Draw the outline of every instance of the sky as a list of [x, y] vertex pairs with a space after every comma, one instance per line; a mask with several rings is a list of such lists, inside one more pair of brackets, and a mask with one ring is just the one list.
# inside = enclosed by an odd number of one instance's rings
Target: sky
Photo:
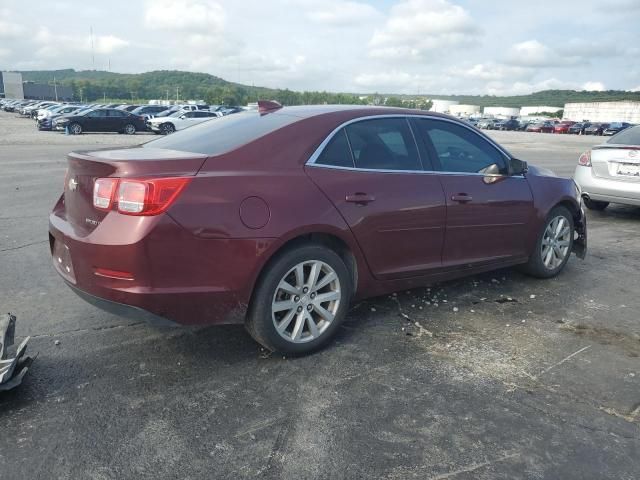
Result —
[[640, 90], [640, 0], [379, 0], [365, 1], [311, 0], [112, 0], [105, 1], [69, 0], [0, 0], [0, 70], [75, 69], [96, 69], [127, 73], [172, 69], [204, 72], [243, 84], [300, 90], [318, 90], [369, 93], [514, 95], [549, 89], [606, 90]]

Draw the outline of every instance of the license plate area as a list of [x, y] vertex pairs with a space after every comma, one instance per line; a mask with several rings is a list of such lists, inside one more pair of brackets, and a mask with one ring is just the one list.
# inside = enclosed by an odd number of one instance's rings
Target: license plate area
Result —
[[621, 176], [634, 177], [640, 177], [640, 164], [619, 163], [617, 169], [617, 175]]
[[56, 269], [65, 279], [75, 284], [76, 281], [70, 251], [67, 245], [60, 241], [54, 239], [53, 252], [53, 262]]

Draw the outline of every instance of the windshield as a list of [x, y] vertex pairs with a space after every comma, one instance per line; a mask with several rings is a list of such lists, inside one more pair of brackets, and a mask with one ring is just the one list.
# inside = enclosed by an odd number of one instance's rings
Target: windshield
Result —
[[611, 137], [607, 142], [608, 144], [631, 145], [640, 146], [640, 126], [636, 126], [634, 127], [628, 128]]

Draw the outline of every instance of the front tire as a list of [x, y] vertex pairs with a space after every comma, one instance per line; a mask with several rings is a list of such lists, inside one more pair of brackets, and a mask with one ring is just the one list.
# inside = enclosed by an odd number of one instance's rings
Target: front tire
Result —
[[333, 251], [320, 245], [310, 244], [291, 249], [277, 256], [267, 268], [256, 286], [247, 317], [246, 328], [255, 340], [269, 350], [294, 355], [308, 354], [321, 348], [334, 336], [347, 313], [353, 290], [351, 276], [343, 260]]
[[584, 196], [583, 201], [585, 206], [590, 210], [601, 211], [607, 208], [609, 204], [609, 202], [600, 201], [592, 200]]
[[123, 129], [124, 133], [128, 135], [132, 135], [136, 133], [136, 127], [132, 124], [126, 124]]
[[69, 132], [74, 135], [78, 135], [82, 133], [82, 126], [78, 123], [72, 123], [69, 127]]
[[176, 131], [175, 126], [171, 123], [165, 123], [160, 126], [160, 130], [163, 135], [167, 135], [175, 132]]
[[572, 252], [574, 232], [574, 221], [571, 213], [565, 206], [557, 206], [550, 211], [538, 237], [535, 247], [528, 261], [522, 268], [525, 273], [538, 278], [549, 278], [557, 276], [565, 266]]

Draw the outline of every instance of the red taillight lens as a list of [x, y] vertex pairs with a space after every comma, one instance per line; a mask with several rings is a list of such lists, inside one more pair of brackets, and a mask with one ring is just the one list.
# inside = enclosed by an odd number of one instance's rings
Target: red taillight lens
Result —
[[120, 213], [133, 215], [156, 215], [166, 210], [173, 202], [190, 181], [191, 178], [167, 178], [140, 180], [133, 180], [121, 179], [118, 194], [118, 210]]
[[591, 153], [592, 152], [588, 151], [581, 154], [578, 161], [578, 164], [582, 166], [591, 166]]
[[93, 192], [93, 203], [94, 207], [100, 210], [110, 210], [112, 205], [115, 192], [118, 181], [116, 178], [101, 178], [95, 180]]
[[[94, 207], [101, 210], [110, 210], [115, 203], [119, 212], [128, 215], [156, 215], [165, 211], [173, 202], [190, 181], [191, 177], [181, 177], [177, 178], [135, 179], [102, 178], [95, 181], [93, 201]], [[117, 189], [117, 197], [115, 194]]]

